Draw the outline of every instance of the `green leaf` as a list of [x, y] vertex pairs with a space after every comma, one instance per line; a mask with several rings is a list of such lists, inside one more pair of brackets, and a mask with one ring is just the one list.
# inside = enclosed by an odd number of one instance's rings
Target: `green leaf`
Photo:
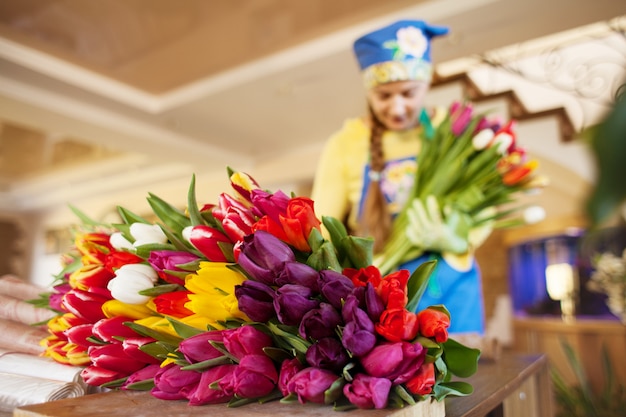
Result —
[[444, 351], [443, 356], [449, 372], [457, 376], [464, 378], [471, 376], [476, 372], [478, 360], [480, 356], [480, 350], [478, 349], [468, 347], [450, 338], [443, 344]]
[[230, 364], [234, 363], [229, 357], [225, 356], [221, 356], [216, 358], [215, 358], [195, 363], [181, 367], [182, 370], [192, 370], [199, 371], [211, 368], [216, 366]]
[[409, 299], [406, 308], [409, 311], [415, 311], [427, 287], [428, 281], [437, 264], [437, 260], [431, 260], [420, 264], [416, 270], [410, 276], [407, 286], [407, 291]]
[[110, 381], [99, 386], [106, 388], [117, 388], [123, 385], [123, 384], [128, 378], [129, 377], [124, 377], [116, 380]]
[[125, 224], [130, 225], [134, 223], [138, 223], [151, 224], [150, 222], [140, 216], [125, 208], [117, 205], [118, 212]]
[[187, 205], [188, 205], [187, 209], [189, 213], [189, 217], [193, 226], [206, 224], [198, 208], [196, 197], [195, 186], [195, 174], [194, 174], [190, 183], [187, 199], [188, 201]]
[[129, 327], [135, 331], [140, 334], [168, 344], [178, 346], [183, 339], [168, 334], [159, 332], [148, 327], [132, 322], [124, 322], [123, 324]]
[[307, 240], [312, 252], [314, 252], [320, 248], [324, 241], [324, 239], [321, 233], [318, 229], [314, 228], [311, 231]]
[[402, 385], [396, 385], [393, 389], [394, 391], [402, 400], [410, 405], [412, 405], [416, 404], [415, 398], [408, 392], [406, 390]]
[[340, 272], [343, 269], [337, 257], [335, 249], [331, 242], [324, 241], [321, 246], [308, 257], [305, 263], [318, 271], [329, 269]]
[[159, 219], [175, 233], [180, 234], [184, 228], [191, 225], [190, 219], [180, 210], [153, 194], [149, 192], [148, 202]]
[[472, 385], [464, 381], [452, 381], [450, 382], [445, 382], [436, 384], [433, 389], [434, 396], [437, 401], [439, 401], [447, 396], [451, 395], [458, 396], [467, 396], [473, 393], [473, 389]]
[[108, 226], [107, 224], [96, 221], [92, 219], [85, 214], [80, 210], [74, 206], [70, 204], [67, 205], [77, 218], [78, 217], [81, 222], [82, 223], [86, 225], [95, 226]]
[[139, 381], [131, 384], [125, 385], [125, 389], [131, 390], [142, 391], [148, 391], [152, 389], [155, 385], [153, 379], [147, 379], [149, 380]]
[[162, 360], [166, 358], [168, 354], [176, 348], [175, 346], [168, 345], [158, 342], [153, 342], [140, 346], [139, 349], [143, 352], [155, 358]]
[[298, 352], [305, 355], [307, 351], [311, 344], [311, 343], [307, 341], [300, 337], [297, 333], [297, 329], [292, 327], [282, 325], [278, 325], [270, 321], [266, 324], [271, 333], [279, 338], [290, 346]]
[[254, 398], [240, 398], [234, 397], [234, 398], [230, 400], [226, 405], [230, 408], [235, 408], [252, 403], [258, 401]]
[[348, 236], [341, 240], [341, 245], [345, 252], [353, 267], [358, 269], [360, 268], [364, 268], [372, 264], [373, 252], [373, 246], [374, 242], [373, 239], [354, 236]]
[[271, 346], [263, 347], [263, 352], [271, 359], [275, 362], [280, 364], [285, 360], [293, 359], [293, 355], [287, 350]]
[[324, 402], [326, 405], [335, 403], [338, 399], [342, 397], [343, 393], [343, 388], [346, 384], [346, 381], [342, 376], [334, 381], [331, 385], [324, 393]]
[[162, 285], [159, 285], [148, 289], [142, 290], [137, 293], [148, 296], [152, 297], [171, 292], [179, 290], [184, 288], [177, 284], [166, 284]]
[[167, 317], [168, 323], [169, 321], [176, 332], [181, 338], [186, 339], [199, 334], [203, 333], [205, 332], [192, 326], [186, 324], [171, 317]]
[[598, 126], [590, 129], [586, 132], [590, 140], [590, 147], [595, 160], [598, 171], [598, 177], [594, 188], [586, 204], [586, 211], [592, 221], [592, 226], [596, 226], [605, 220], [619, 208], [626, 198], [626, 184], [623, 180], [626, 176], [626, 165], [623, 161], [623, 157], [626, 153], [626, 142], [624, 138], [626, 134], [626, 94], [622, 93], [616, 101], [613, 108]]

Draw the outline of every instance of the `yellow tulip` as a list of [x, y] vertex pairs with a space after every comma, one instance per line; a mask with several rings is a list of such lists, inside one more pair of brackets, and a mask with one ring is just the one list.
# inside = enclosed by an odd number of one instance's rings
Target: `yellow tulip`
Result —
[[120, 316], [127, 317], [134, 320], [137, 320], [156, 315], [147, 305], [133, 305], [121, 302], [121, 301], [113, 299], [106, 302], [102, 305], [102, 310], [107, 318], [110, 318]]
[[235, 286], [241, 284], [246, 280], [245, 276], [237, 271], [227, 268], [228, 263], [208, 262], [202, 262], [196, 274], [187, 275], [185, 287], [192, 293], [188, 295], [190, 301], [185, 304], [185, 307], [200, 316], [204, 317], [207, 323], [217, 328], [217, 322], [233, 318], [239, 318], [244, 320], [248, 320], [247, 316], [239, 310], [237, 300], [234, 293]]
[[180, 337], [176, 332], [169, 321], [165, 317], [159, 316], [150, 316], [134, 321], [138, 324], [144, 326], [160, 333], [178, 337]]

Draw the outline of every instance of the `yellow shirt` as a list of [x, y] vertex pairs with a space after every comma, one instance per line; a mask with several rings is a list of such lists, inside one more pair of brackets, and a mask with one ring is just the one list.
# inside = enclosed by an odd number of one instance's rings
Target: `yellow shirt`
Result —
[[[350, 229], [356, 230], [358, 223], [359, 204], [362, 196], [365, 169], [370, 157], [370, 129], [361, 117], [345, 120], [343, 127], [329, 139], [322, 153], [317, 169], [312, 192], [317, 217], [330, 216], [346, 222]], [[420, 128], [400, 132], [386, 130], [382, 139], [383, 152], [386, 162], [410, 159], [386, 168], [383, 175], [401, 186], [402, 182], [400, 178], [406, 176], [412, 183], [416, 167], [415, 159], [421, 147]], [[397, 214], [404, 201], [392, 199], [390, 211]], [[405, 195], [409, 190], [400, 190], [396, 195]]]

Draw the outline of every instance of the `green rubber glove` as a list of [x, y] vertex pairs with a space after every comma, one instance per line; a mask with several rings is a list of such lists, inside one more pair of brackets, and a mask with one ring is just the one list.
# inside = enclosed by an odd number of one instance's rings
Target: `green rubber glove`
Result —
[[407, 214], [409, 226], [406, 231], [406, 236], [412, 244], [426, 250], [441, 252], [450, 252], [458, 254], [466, 253], [469, 249], [469, 242], [468, 238], [470, 222], [468, 216], [450, 207], [444, 207], [444, 217], [435, 196], [429, 195], [424, 203], [416, 198], [407, 209]]

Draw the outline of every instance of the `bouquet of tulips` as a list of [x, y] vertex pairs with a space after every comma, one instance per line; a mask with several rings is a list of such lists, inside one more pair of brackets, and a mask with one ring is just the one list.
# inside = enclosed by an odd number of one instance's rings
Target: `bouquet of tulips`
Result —
[[[439, 222], [444, 227], [432, 231], [441, 233], [441, 240], [445, 240], [449, 251], [461, 254], [471, 249], [473, 231], [483, 230], [475, 235], [484, 235], [494, 228], [511, 227], [539, 220], [532, 215], [542, 210], [528, 210], [525, 216], [520, 216], [522, 206], [511, 206], [520, 192], [540, 189], [548, 183], [546, 177], [534, 175], [539, 162], [528, 158], [524, 149], [517, 144], [514, 119], [503, 125], [496, 120], [489, 120], [484, 114], [476, 114], [471, 104], [455, 102], [451, 105], [443, 121], [437, 126], [433, 126], [427, 117], [422, 119], [425, 134], [422, 142], [413, 189], [403, 209], [394, 220], [391, 235], [382, 253], [375, 259], [375, 263], [384, 274], [419, 256], [426, 250], [447, 250], [436, 245], [434, 233], [430, 237], [424, 223]], [[425, 236], [415, 236], [421, 232]]]
[[332, 405], [337, 409], [399, 407], [427, 399], [441, 400], [448, 395], [469, 395], [473, 389], [467, 382], [451, 380], [452, 376], [469, 377], [476, 369], [479, 352], [448, 338], [447, 329], [452, 318], [442, 304], [413, 313], [434, 265], [427, 262], [410, 276], [406, 269], [384, 276], [372, 263], [372, 240], [349, 236], [341, 223], [334, 218], [322, 218], [332, 238], [323, 238], [311, 199], [262, 190], [253, 178], [244, 173], [229, 171], [233, 192], [220, 194], [216, 204], [197, 206], [194, 179], [190, 185], [186, 211], [181, 211], [151, 193], [147, 200], [159, 222], [153, 223], [119, 206], [121, 224], [99, 225], [74, 208], [84, 225], [76, 234], [75, 251], [65, 257], [65, 266], [48, 297], [49, 306], [60, 313], [48, 323], [50, 336], [43, 341], [48, 356], [60, 362], [84, 366], [82, 376], [89, 385], [128, 390], [149, 390], [154, 397], [166, 400], [185, 400], [191, 405], [226, 403], [233, 406], [255, 401], [300, 401]]

